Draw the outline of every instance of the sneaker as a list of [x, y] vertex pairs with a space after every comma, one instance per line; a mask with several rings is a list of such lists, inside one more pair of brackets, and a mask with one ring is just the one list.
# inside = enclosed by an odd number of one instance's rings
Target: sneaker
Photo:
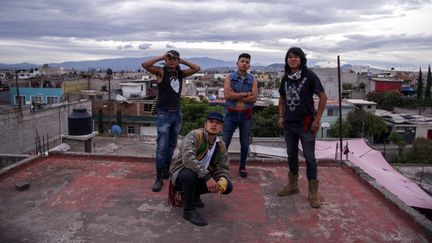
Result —
[[193, 224], [199, 226], [205, 226], [208, 224], [201, 216], [196, 210], [187, 210], [183, 212], [183, 218], [189, 221]]
[[248, 175], [247, 170], [244, 168], [240, 168], [239, 171], [239, 176], [242, 178], [246, 178]]

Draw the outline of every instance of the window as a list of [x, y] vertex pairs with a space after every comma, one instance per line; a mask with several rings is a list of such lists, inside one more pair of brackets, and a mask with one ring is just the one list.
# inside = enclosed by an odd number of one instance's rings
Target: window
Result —
[[337, 108], [328, 108], [327, 115], [328, 116], [338, 116], [339, 114], [339, 109]]
[[32, 102], [37, 103], [43, 103], [43, 96], [39, 96], [41, 95], [37, 96], [31, 96], [31, 102], [34, 103]]
[[141, 91], [145, 90], [144, 89], [143, 85], [139, 86], [141, 87]]
[[48, 96], [47, 99], [47, 104], [54, 104], [59, 103], [59, 97], [55, 96]]
[[128, 131], [128, 134], [135, 134], [135, 127], [133, 126], [129, 126], [127, 127]]
[[151, 112], [152, 110], [152, 104], [144, 104], [144, 111], [147, 112]]
[[25, 103], [25, 96], [15, 96], [15, 105], [21, 104], [22, 105], [26, 104]]
[[367, 105], [367, 108], [370, 109], [371, 109], [371, 105]]

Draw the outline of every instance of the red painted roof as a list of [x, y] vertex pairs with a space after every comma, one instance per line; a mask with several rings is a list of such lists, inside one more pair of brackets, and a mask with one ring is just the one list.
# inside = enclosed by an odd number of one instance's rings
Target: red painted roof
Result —
[[[234, 181], [234, 191], [229, 195], [206, 194], [201, 197], [206, 206], [198, 210], [209, 223], [207, 227], [197, 227], [184, 220], [181, 208], [170, 208], [167, 203], [167, 181], [164, 181], [163, 191], [156, 193], [150, 191], [154, 178], [154, 162], [150, 159], [130, 157], [67, 155], [60, 154], [40, 158], [0, 175], [0, 238], [4, 242], [28, 241], [33, 242], [54, 241], [75, 242], [79, 241], [92, 242], [273, 242], [377, 242], [391, 241], [414, 242], [427, 242], [432, 240], [431, 232], [422, 227], [395, 204], [346, 166], [333, 162], [319, 162], [320, 193], [322, 202], [320, 210], [311, 208], [307, 199], [307, 183], [303, 163], [300, 169], [300, 193], [286, 197], [277, 197], [276, 192], [287, 180], [287, 163], [268, 163], [248, 162], [249, 178], [241, 179], [236, 175], [238, 163], [232, 163], [231, 168]], [[15, 184], [22, 181], [29, 181], [30, 189], [23, 191], [15, 191]]]

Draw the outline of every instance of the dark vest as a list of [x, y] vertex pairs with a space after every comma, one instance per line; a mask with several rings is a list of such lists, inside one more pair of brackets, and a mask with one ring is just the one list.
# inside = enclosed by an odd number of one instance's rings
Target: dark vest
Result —
[[158, 85], [158, 109], [162, 108], [173, 109], [180, 109], [180, 99], [182, 88], [183, 82], [182, 84], [183, 75], [182, 71], [178, 67], [174, 73], [170, 73], [165, 65], [163, 69], [164, 72], [162, 80]]

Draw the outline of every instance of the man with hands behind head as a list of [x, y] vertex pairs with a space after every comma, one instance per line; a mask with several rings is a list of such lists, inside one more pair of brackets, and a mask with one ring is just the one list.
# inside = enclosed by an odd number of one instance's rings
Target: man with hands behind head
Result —
[[[200, 66], [180, 58], [180, 54], [174, 50], [170, 50], [161, 56], [150, 59], [143, 63], [142, 67], [151, 73], [156, 75], [158, 86], [157, 115], [157, 136], [156, 159], [156, 179], [152, 187], [152, 192], [159, 192], [163, 184], [163, 179], [168, 179], [168, 170], [170, 166], [170, 162], [177, 144], [177, 140], [182, 126], [182, 116], [180, 100], [183, 78], [192, 75], [200, 70]], [[165, 61], [165, 65], [162, 67], [155, 66], [156, 63], [163, 60]], [[180, 63], [190, 68], [184, 70], [180, 70]]]

